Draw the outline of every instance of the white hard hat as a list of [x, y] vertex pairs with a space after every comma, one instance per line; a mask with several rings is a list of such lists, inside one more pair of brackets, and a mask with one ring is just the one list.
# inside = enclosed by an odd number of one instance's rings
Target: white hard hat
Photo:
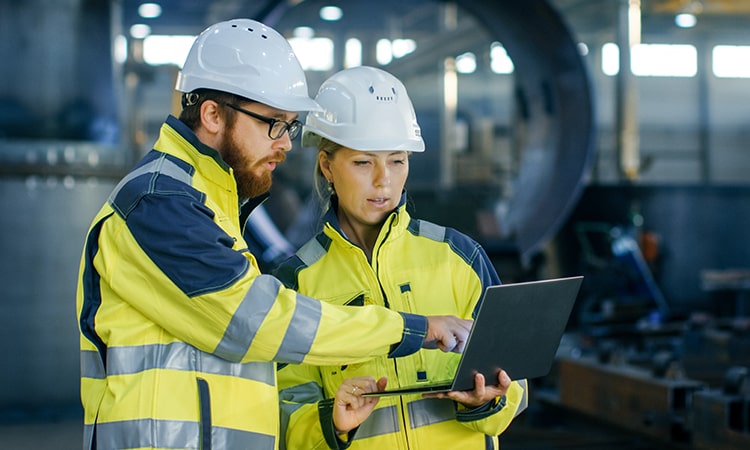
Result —
[[196, 39], [177, 78], [176, 90], [187, 93], [200, 88], [211, 89], [235, 94], [285, 111], [303, 111], [320, 110], [319, 105], [309, 97], [305, 74], [288, 41], [275, 30], [259, 22], [248, 19], [235, 19], [212, 25], [201, 33]]
[[411, 101], [402, 82], [386, 71], [372, 67], [361, 66], [343, 70], [333, 75], [322, 84], [315, 99], [325, 110], [318, 112], [311, 112], [307, 116], [302, 138], [302, 146], [316, 146], [321, 136], [347, 148], [363, 151], [385, 151], [402, 150], [414, 152], [423, 152], [425, 147]]

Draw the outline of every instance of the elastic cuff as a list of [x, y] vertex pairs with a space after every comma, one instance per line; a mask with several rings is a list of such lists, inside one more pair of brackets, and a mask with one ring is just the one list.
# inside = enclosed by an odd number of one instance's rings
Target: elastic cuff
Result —
[[456, 420], [459, 422], [467, 422], [479, 420], [486, 418], [498, 412], [504, 408], [506, 404], [506, 396], [502, 396], [489, 401], [482, 405], [470, 410], [460, 411], [457, 410], [456, 415]]
[[405, 356], [415, 353], [421, 349], [427, 333], [428, 325], [427, 318], [424, 316], [400, 312], [404, 320], [404, 329], [401, 342], [392, 346], [388, 357], [393, 358]]
[[347, 441], [340, 439], [335, 429], [333, 421], [333, 406], [334, 398], [328, 398], [318, 402], [319, 419], [325, 441], [329, 448], [335, 450], [344, 450], [349, 447], [358, 427], [348, 432], [347, 437]]

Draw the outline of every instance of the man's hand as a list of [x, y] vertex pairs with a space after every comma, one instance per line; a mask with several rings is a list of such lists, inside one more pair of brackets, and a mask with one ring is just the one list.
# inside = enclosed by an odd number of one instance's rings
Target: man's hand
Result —
[[459, 318], [454, 316], [427, 316], [428, 324], [427, 334], [423, 343], [422, 347], [428, 349], [433, 349], [438, 348], [445, 352], [449, 352], [462, 353], [473, 323], [473, 321]]
[[479, 373], [475, 374], [475, 386], [473, 391], [453, 391], [444, 393], [428, 394], [423, 395], [424, 398], [449, 398], [461, 404], [468, 409], [472, 409], [480, 406], [498, 397], [504, 396], [507, 392], [511, 383], [511, 379], [504, 370], [499, 370], [497, 377], [497, 385], [485, 386], [485, 379], [483, 375]]
[[370, 376], [362, 376], [347, 379], [341, 384], [335, 395], [333, 410], [333, 421], [336, 431], [341, 434], [347, 433], [358, 426], [367, 419], [373, 410], [380, 397], [362, 397], [361, 395], [366, 392], [379, 392], [384, 390], [387, 384], [387, 377], [382, 377], [376, 382], [374, 378]]

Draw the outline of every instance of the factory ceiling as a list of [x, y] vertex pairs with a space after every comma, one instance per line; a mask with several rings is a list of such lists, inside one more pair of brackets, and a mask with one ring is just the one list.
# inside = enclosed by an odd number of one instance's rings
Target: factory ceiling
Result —
[[[326, 5], [338, 5], [345, 9], [346, 19], [335, 26], [361, 32], [372, 30], [392, 30], [406, 21], [412, 27], [419, 25], [420, 12], [446, 2], [435, 0], [417, 0], [406, 2], [399, 0], [360, 1], [322, 0], [160, 0], [163, 12], [160, 17], [146, 20], [154, 34], [195, 34], [213, 22], [236, 17], [248, 17], [263, 20], [274, 25], [283, 17], [286, 22], [317, 26], [323, 25], [317, 14], [319, 7]], [[713, 30], [745, 32], [750, 12], [750, 3], [746, 0], [640, 0], [644, 32], [674, 30], [674, 16], [680, 13], [692, 13], [698, 17], [700, 29], [707, 33]], [[630, 0], [548, 0], [549, 4], [558, 9], [579, 35], [609, 37], [615, 28], [618, 6]], [[138, 14], [138, 8], [144, 0], [121, 0], [123, 29], [144, 21]], [[434, 26], [425, 21], [424, 26]]]

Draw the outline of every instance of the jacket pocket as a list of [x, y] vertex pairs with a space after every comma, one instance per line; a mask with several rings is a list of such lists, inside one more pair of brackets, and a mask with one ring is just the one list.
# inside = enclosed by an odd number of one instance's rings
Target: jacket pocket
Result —
[[364, 293], [360, 293], [360, 294], [356, 296], [350, 300], [345, 303], [345, 305], [350, 306], [364, 306], [365, 300], [365, 295]]
[[197, 384], [199, 399], [200, 416], [199, 420], [200, 432], [200, 450], [211, 450], [211, 431], [212, 425], [210, 401], [210, 395], [209, 386], [206, 380], [201, 378], [197, 378]]

